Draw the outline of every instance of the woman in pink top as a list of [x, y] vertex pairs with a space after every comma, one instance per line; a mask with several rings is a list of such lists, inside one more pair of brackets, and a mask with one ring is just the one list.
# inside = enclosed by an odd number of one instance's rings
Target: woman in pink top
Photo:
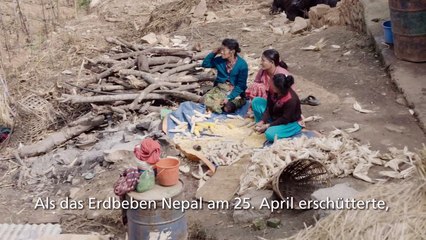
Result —
[[287, 70], [287, 66], [285, 62], [281, 61], [279, 53], [274, 49], [270, 49], [263, 52], [261, 59], [261, 69], [257, 74], [254, 82], [246, 91], [246, 95], [248, 99], [252, 99], [255, 97], [267, 98], [267, 94], [271, 89], [273, 76], [276, 74], [282, 74], [287, 75], [291, 74]]

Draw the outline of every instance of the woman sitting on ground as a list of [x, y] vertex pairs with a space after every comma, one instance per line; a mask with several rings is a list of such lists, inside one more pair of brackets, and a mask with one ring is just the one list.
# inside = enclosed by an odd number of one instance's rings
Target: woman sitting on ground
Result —
[[294, 83], [294, 79], [291, 75], [277, 74], [273, 76], [273, 83], [266, 99], [258, 97], [254, 98], [252, 102], [252, 107], [254, 114], [255, 120], [257, 123], [255, 126], [255, 130], [260, 133], [264, 133], [268, 141], [273, 142], [275, 139], [288, 138], [301, 133], [302, 127], [298, 122], [301, 118], [301, 104], [298, 96], [291, 87]]
[[289, 75], [288, 68], [286, 63], [280, 60], [279, 52], [274, 49], [270, 49], [264, 51], [261, 58], [261, 69], [257, 74], [255, 78], [254, 83], [248, 88], [246, 92], [247, 98], [252, 99], [256, 97], [266, 98], [272, 84], [272, 77], [276, 74], [280, 74]]
[[[247, 88], [248, 66], [245, 60], [238, 55], [241, 50], [237, 41], [233, 39], [224, 39], [221, 47], [208, 54], [202, 63], [202, 67], [209, 68], [215, 68], [217, 71], [217, 77], [214, 83], [214, 87], [204, 95], [203, 101], [207, 108], [217, 113], [225, 112], [230, 113], [243, 106], [246, 102], [245, 92]], [[220, 58], [215, 56], [220, 53]]]

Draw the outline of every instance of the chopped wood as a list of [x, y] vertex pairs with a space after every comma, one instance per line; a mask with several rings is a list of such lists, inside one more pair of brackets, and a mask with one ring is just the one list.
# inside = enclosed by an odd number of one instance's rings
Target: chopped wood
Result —
[[154, 68], [149, 71], [150, 73], [154, 73], [159, 72], [167, 68], [175, 68], [181, 66], [185, 64], [184, 62], [179, 62], [177, 63], [169, 63], [158, 66]]
[[176, 82], [189, 83], [194, 82], [209, 81], [213, 81], [216, 79], [215, 76], [214, 76], [207, 74], [202, 74], [198, 75], [190, 75], [184, 76], [177, 78], [171, 78], [167, 81], [172, 82]]
[[149, 61], [147, 56], [143, 54], [142, 54], [138, 56], [137, 61], [138, 69], [141, 71], [149, 72], [150, 68], [149, 70]]
[[133, 110], [137, 109], [137, 104], [141, 102], [149, 93], [158, 88], [163, 87], [179, 87], [179, 84], [177, 83], [163, 82], [159, 83], [152, 84], [143, 90], [137, 98], [131, 103], [129, 107]]
[[193, 53], [193, 52], [182, 49], [161, 48], [151, 48], [146, 50], [123, 53], [112, 55], [111, 58], [116, 60], [129, 58], [136, 57], [142, 54], [151, 54], [162, 55], [171, 56], [188, 57], [192, 57]]
[[[63, 102], [71, 102], [72, 104], [81, 103], [86, 103], [107, 102], [122, 101], [129, 100], [133, 100], [137, 98], [140, 94], [136, 93], [137, 94], [131, 93], [133, 94], [126, 94], [108, 95], [104, 95], [92, 96], [88, 97], [79, 95], [73, 95], [63, 94], [64, 100], [60, 101]], [[166, 96], [158, 94], [151, 94], [153, 93], [146, 95], [145, 99], [158, 100], [165, 100]]]
[[149, 58], [149, 64], [150, 66], [166, 64], [177, 63], [182, 60], [182, 58], [174, 56], [164, 56], [160, 57], [155, 57]]
[[85, 122], [86, 124], [81, 125], [77, 125], [73, 127], [66, 127], [62, 129], [58, 132], [52, 134], [43, 140], [37, 143], [23, 147], [18, 150], [19, 156], [23, 157], [27, 157], [36, 156], [48, 152], [52, 150], [57, 146], [61, 145], [70, 139], [79, 135], [84, 132], [88, 131], [95, 127], [100, 125], [104, 122], [105, 118], [102, 114], [101, 116], [94, 116], [89, 122]]
[[191, 63], [193, 64], [188, 64], [177, 67], [166, 72], [162, 74], [162, 75], [166, 77], [176, 73], [180, 72], [194, 68], [198, 66], [200, 66], [200, 64], [198, 63]]
[[182, 85], [174, 89], [171, 90], [178, 91], [186, 91], [195, 89], [200, 88], [200, 84], [196, 83], [191, 84], [183, 85]]
[[179, 91], [171, 90], [160, 90], [156, 93], [165, 94], [174, 97], [175, 97], [186, 100], [190, 101], [199, 102], [199, 101], [201, 98], [201, 96], [188, 92]]
[[95, 81], [101, 79], [105, 78], [116, 72], [118, 72], [123, 69], [131, 68], [132, 67], [136, 64], [136, 60], [126, 60], [128, 61], [123, 61], [119, 63], [114, 65], [110, 68], [109, 68], [105, 71], [97, 75]]
[[131, 75], [139, 77], [141, 77], [147, 82], [150, 84], [153, 84], [159, 81], [152, 74], [146, 72], [134, 70], [128, 69], [121, 69], [119, 72], [120, 75]]
[[[131, 89], [135, 88], [135, 86], [129, 83], [129, 82], [119, 78], [113, 77], [109, 77], [108, 80], [108, 82], [111, 82], [122, 86], [127, 89]], [[140, 82], [142, 83], [140, 84], [145, 83], [145, 86], [141, 86], [142, 88], [147, 86], [149, 84], [147, 84], [143, 81]]]

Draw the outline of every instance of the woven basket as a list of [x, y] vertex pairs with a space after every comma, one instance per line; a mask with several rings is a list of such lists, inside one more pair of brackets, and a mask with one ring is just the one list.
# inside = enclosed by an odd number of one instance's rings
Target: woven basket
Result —
[[318, 189], [330, 186], [330, 178], [324, 165], [317, 161], [309, 159], [300, 159], [292, 162], [280, 171], [277, 174], [273, 179], [272, 183], [274, 192], [278, 195], [280, 199], [287, 201], [292, 197], [294, 202], [294, 209], [299, 209], [298, 205], [299, 201], [311, 199], [311, 194]]

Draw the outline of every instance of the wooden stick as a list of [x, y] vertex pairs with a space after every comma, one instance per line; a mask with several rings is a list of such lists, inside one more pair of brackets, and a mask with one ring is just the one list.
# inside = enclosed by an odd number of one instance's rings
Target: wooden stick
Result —
[[97, 75], [95, 81], [98, 80], [105, 78], [116, 72], [118, 72], [123, 69], [131, 68], [132, 67], [136, 64], [136, 60], [127, 60], [129, 61], [124, 61], [114, 65], [110, 68], [109, 68], [105, 71]]
[[159, 48], [149, 48], [151, 49], [146, 49], [142, 51], [137, 51], [126, 53], [116, 54], [112, 56], [111, 57], [111, 58], [116, 60], [128, 58], [136, 57], [142, 54], [150, 54], [161, 55], [172, 56], [187, 57], [191, 57], [193, 56], [193, 52], [184, 50], [185, 49], [179, 49]]
[[95, 116], [87, 125], [79, 125], [72, 127], [65, 127], [60, 131], [52, 134], [43, 140], [37, 143], [27, 146], [22, 147], [18, 150], [21, 157], [29, 157], [38, 155], [43, 154], [54, 149], [57, 146], [61, 145], [70, 139], [81, 134], [82, 133], [88, 131], [97, 126], [101, 125], [104, 121], [105, 117], [103, 115], [99, 116]]
[[144, 89], [136, 99], [131, 103], [129, 107], [131, 110], [135, 110], [137, 109], [137, 105], [151, 92], [156, 89], [162, 87], [179, 87], [180, 85], [179, 83], [161, 82], [162, 83], [157, 83], [149, 85], [148, 87]]
[[144, 80], [150, 84], [153, 84], [159, 81], [151, 74], [146, 72], [134, 70], [126, 69], [121, 69], [119, 72], [120, 75], [133, 75], [138, 77], [142, 77]]
[[153, 57], [149, 59], [149, 64], [150, 66], [157, 65], [165, 64], [176, 63], [182, 60], [182, 58], [174, 56], [163, 56], [161, 57]]
[[[192, 83], [194, 84], [182, 85], [174, 89], [171, 90], [178, 91], [186, 91], [195, 89], [200, 88], [200, 84], [196, 83]], [[154, 92], [156, 92], [155, 90]]]
[[127, 89], [133, 89], [134, 87], [126, 81], [125, 81], [122, 79], [114, 77], [109, 77], [108, 80], [108, 82], [111, 82], [122, 86]]
[[160, 91], [156, 91], [161, 94], [165, 94], [182, 99], [190, 101], [198, 102], [201, 98], [201, 96], [188, 92], [179, 91], [169, 90], [158, 90]]
[[167, 68], [173, 68], [181, 66], [185, 64], [184, 62], [180, 62], [176, 63], [169, 63], [158, 66], [154, 68], [149, 71], [151, 73], [155, 73]]
[[138, 56], [137, 61], [138, 69], [141, 71], [149, 72], [150, 68], [149, 70], [149, 62], [148, 57], [144, 54], [142, 54]]
[[99, 64], [105, 64], [112, 65], [120, 63], [121, 62], [113, 59], [111, 59], [105, 56], [102, 56], [94, 59], [85, 58], [87, 61], [94, 65]]
[[189, 75], [181, 77], [175, 78], [171, 78], [167, 81], [172, 82], [190, 83], [192, 82], [210, 81], [214, 81], [216, 79], [215, 77], [208, 74], [202, 74], [198, 75]]
[[188, 64], [181, 66], [177, 67], [166, 72], [161, 75], [165, 77], [166, 77], [176, 73], [180, 72], [194, 68], [198, 66], [200, 66], [200, 64], [198, 63], [191, 63], [193, 64]]
[[[111, 102], [118, 101], [133, 100], [137, 98], [140, 94], [136, 93], [137, 94], [128, 94], [106, 95], [92, 96], [88, 97], [79, 95], [71, 95], [63, 94], [64, 99], [60, 102], [71, 102], [72, 104], [81, 103], [85, 103], [106, 102]], [[166, 99], [166, 96], [158, 94], [151, 94], [153, 93], [146, 95], [145, 99], [164, 100]]]

